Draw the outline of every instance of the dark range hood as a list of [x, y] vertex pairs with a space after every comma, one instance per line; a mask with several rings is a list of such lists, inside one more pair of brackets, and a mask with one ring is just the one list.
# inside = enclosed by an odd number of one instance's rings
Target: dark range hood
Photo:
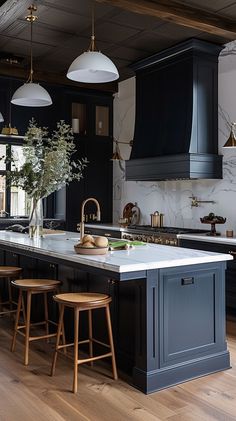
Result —
[[191, 39], [132, 65], [132, 69], [136, 71], [136, 114], [134, 140], [130, 160], [126, 162], [126, 180], [144, 180], [149, 181], [175, 179], [213, 179], [222, 178], [222, 156], [218, 155], [218, 56], [223, 47], [200, 40]]

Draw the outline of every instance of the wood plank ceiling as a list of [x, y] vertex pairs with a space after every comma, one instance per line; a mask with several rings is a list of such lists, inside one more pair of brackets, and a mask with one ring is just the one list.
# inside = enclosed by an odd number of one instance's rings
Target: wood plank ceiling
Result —
[[[120, 72], [120, 81], [134, 75], [128, 65], [135, 61], [146, 57], [184, 40], [194, 37], [216, 43], [224, 44], [231, 40], [236, 39], [236, 1], [228, 0], [216, 0], [212, 1], [200, 0], [134, 0], [96, 0], [95, 9], [95, 31], [97, 47], [114, 61]], [[65, 76], [67, 70], [73, 59], [88, 48], [91, 32], [91, 0], [34, 0], [38, 8], [38, 20], [34, 25], [34, 44], [33, 48], [35, 80], [53, 80], [65, 84], [67, 80]], [[25, 20], [27, 8], [32, 2], [28, 0], [0, 0], [0, 74], [18, 75], [26, 79], [29, 66], [29, 52], [30, 30], [29, 24]]]

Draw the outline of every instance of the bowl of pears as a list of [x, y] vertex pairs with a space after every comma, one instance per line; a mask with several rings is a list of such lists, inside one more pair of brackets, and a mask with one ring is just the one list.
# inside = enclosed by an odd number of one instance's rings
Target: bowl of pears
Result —
[[88, 234], [83, 236], [83, 237], [78, 244], [74, 245], [75, 252], [78, 254], [91, 255], [102, 255], [107, 253], [108, 251], [108, 241], [107, 237], [99, 236], [95, 238], [91, 235]]

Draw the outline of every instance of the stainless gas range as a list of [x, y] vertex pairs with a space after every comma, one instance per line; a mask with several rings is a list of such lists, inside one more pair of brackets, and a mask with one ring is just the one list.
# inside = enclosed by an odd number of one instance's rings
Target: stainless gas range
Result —
[[165, 245], [178, 246], [178, 239], [176, 235], [186, 233], [206, 233], [209, 231], [198, 229], [185, 228], [169, 227], [162, 227], [160, 228], [156, 227], [152, 227], [149, 225], [129, 225], [122, 233], [122, 238], [130, 240], [137, 240], [145, 242]]

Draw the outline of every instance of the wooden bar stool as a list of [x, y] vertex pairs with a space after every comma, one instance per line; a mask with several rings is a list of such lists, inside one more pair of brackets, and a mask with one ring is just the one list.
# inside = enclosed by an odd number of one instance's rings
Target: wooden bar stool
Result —
[[[22, 268], [18, 267], [10, 266], [0, 266], [0, 280], [1, 284], [5, 281], [7, 282], [8, 294], [8, 300], [4, 301], [2, 301], [1, 292], [0, 295], [0, 315], [10, 314], [16, 312], [17, 310], [17, 302], [13, 300], [12, 295], [11, 281], [14, 279], [18, 279], [21, 276], [22, 272]], [[5, 310], [4, 311], [4, 306], [8, 306], [10, 307]], [[13, 306], [15, 306], [15, 309], [13, 309]]]
[[[116, 381], [117, 377], [117, 373], [114, 349], [112, 330], [111, 324], [109, 304], [112, 298], [107, 295], [96, 293], [63, 293], [53, 297], [55, 301], [59, 303], [60, 307], [60, 312], [55, 350], [52, 364], [51, 373], [52, 377], [54, 375], [58, 351], [59, 353], [61, 349], [74, 346], [74, 366], [73, 391], [75, 394], [77, 391], [77, 383], [78, 365], [90, 362], [92, 366], [93, 361], [108, 357], [112, 357], [112, 364], [113, 376]], [[93, 338], [92, 325], [92, 310], [100, 308], [105, 308], [109, 341], [109, 345], [97, 340]], [[74, 309], [74, 343], [66, 344], [59, 345], [61, 335], [63, 326], [64, 308], [66, 307], [70, 307]], [[89, 339], [79, 341], [79, 315], [80, 311], [84, 311], [88, 310], [89, 332]], [[78, 345], [84, 343], [89, 343], [89, 358], [79, 359], [78, 352]], [[93, 356], [93, 342], [94, 342], [109, 348], [109, 352], [98, 356]]]
[[[59, 293], [59, 287], [62, 283], [56, 280], [42, 279], [19, 279], [11, 282], [13, 286], [19, 289], [19, 294], [15, 324], [14, 333], [13, 335], [11, 351], [15, 352], [16, 338], [17, 333], [18, 333], [25, 337], [24, 365], [28, 365], [29, 359], [29, 343], [35, 340], [46, 339], [57, 336], [57, 333], [49, 333], [49, 323], [57, 326], [58, 324], [48, 319], [48, 307], [47, 294], [50, 292], [54, 292]], [[41, 322], [31, 323], [31, 303], [32, 295], [36, 294], [44, 294], [44, 314], [45, 320]], [[37, 326], [45, 324], [46, 334], [38, 336], [30, 336], [30, 330], [31, 326]], [[26, 315], [25, 324], [19, 326], [19, 320], [21, 308], [24, 306], [23, 301], [23, 292], [26, 292]], [[63, 337], [63, 343], [65, 343], [64, 332], [64, 326], [62, 326], [61, 330]], [[25, 331], [21, 332], [23, 328]]]

